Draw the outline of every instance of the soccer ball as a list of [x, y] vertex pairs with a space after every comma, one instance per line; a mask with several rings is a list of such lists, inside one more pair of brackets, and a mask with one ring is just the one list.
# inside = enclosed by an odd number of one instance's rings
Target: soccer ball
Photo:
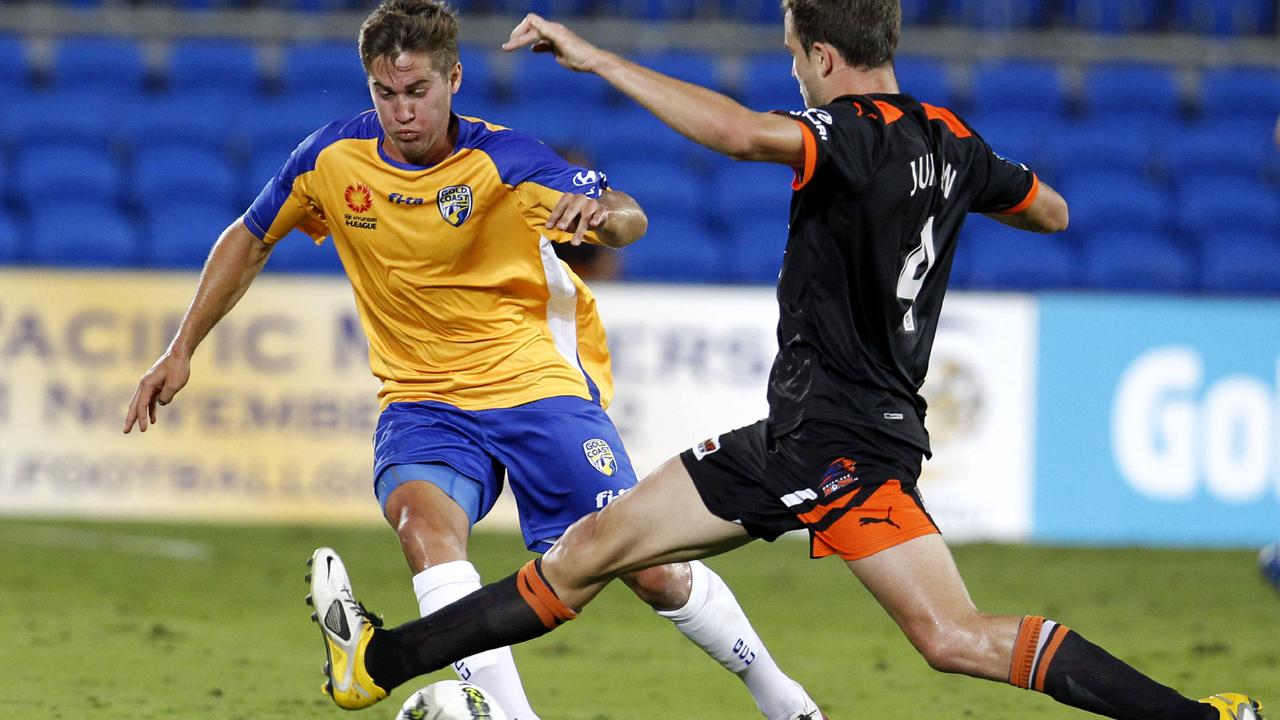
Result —
[[417, 691], [407, 699], [397, 715], [395, 720], [507, 720], [505, 713], [478, 687], [469, 683], [453, 680], [435, 682]]
[[1260, 570], [1269, 583], [1276, 589], [1280, 591], [1280, 540], [1265, 546], [1260, 552], [1258, 561]]

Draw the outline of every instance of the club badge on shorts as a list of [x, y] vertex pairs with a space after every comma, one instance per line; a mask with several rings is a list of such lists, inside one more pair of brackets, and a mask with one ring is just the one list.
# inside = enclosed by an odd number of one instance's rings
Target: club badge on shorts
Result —
[[473, 207], [473, 197], [471, 188], [466, 185], [448, 186], [440, 190], [437, 197], [437, 204], [443, 218], [454, 227], [460, 227], [471, 216]]
[[612, 476], [616, 471], [616, 459], [609, 445], [603, 439], [590, 439], [583, 444], [583, 449], [586, 457], [593, 467], [605, 476]]

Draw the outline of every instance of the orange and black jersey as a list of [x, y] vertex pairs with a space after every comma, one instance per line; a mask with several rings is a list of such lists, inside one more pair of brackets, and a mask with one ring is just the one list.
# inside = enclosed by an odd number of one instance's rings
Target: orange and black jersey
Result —
[[967, 125], [948, 110], [918, 102], [907, 95], [842, 96], [828, 105], [791, 114], [802, 127], [806, 150], [805, 166], [796, 171], [788, 242], [779, 285], [779, 352], [772, 370], [769, 389], [770, 425], [775, 436], [789, 432], [806, 419], [823, 418], [887, 433], [927, 455], [930, 448], [924, 422], [926, 405], [918, 391], [924, 380], [960, 229], [969, 212], [1019, 212], [1034, 200], [1038, 187], [1035, 175], [1024, 166], [1002, 159]]

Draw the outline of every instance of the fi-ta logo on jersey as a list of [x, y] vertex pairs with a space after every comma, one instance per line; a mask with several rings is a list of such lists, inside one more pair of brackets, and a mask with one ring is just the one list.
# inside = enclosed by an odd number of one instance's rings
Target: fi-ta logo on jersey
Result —
[[603, 439], [590, 439], [583, 444], [584, 453], [592, 466], [604, 475], [611, 476], [616, 472], [616, 459], [609, 445]]
[[437, 197], [437, 203], [442, 216], [448, 223], [455, 227], [460, 227], [471, 216], [473, 208], [473, 196], [471, 188], [465, 185], [458, 185], [444, 188], [439, 193]]

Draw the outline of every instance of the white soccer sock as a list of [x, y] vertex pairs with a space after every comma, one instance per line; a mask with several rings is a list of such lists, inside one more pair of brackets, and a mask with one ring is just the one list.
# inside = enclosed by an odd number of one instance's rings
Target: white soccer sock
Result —
[[729, 588], [720, 577], [702, 563], [694, 561], [689, 563], [691, 570], [691, 588], [689, 600], [684, 607], [673, 611], [658, 611], [658, 614], [671, 620], [682, 633], [728, 670], [738, 675], [748, 687], [758, 708], [769, 720], [787, 720], [795, 713], [811, 709], [812, 703], [802, 687], [782, 672], [755, 631]]
[[[462, 680], [475, 684], [495, 698], [510, 720], [540, 720], [531, 708], [524, 690], [509, 646], [470, 656], [454, 664], [454, 670]], [[480, 576], [472, 564], [466, 561], [456, 561], [433, 566], [413, 577], [413, 585], [422, 617], [428, 615], [481, 588]]]

